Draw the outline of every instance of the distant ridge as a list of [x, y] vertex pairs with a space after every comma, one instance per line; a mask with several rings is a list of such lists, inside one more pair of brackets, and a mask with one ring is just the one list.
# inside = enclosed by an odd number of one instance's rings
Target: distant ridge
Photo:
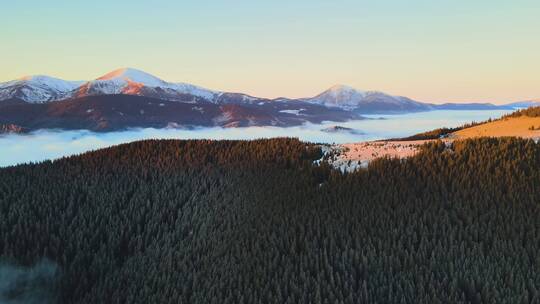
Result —
[[347, 85], [336, 85], [313, 97], [296, 99], [284, 98], [270, 99], [256, 97], [241, 93], [221, 92], [186, 83], [172, 83], [140, 70], [129, 68], [122, 68], [109, 72], [91, 81], [69, 81], [47, 76], [29, 76], [0, 84], [0, 124], [5, 126], [0, 132], [32, 131], [38, 129], [86, 129], [98, 131], [109, 131], [129, 128], [144, 127], [162, 128], [169, 127], [237, 127], [260, 126], [291, 127], [307, 123], [320, 123], [324, 121], [341, 122], [364, 119], [363, 114], [398, 114], [438, 110], [489, 110], [521, 108], [539, 103], [536, 101], [528, 101], [501, 106], [486, 103], [454, 104], [450, 103], [439, 105], [416, 101], [407, 97], [390, 95], [383, 92], [359, 90]]
[[436, 104], [421, 102], [402, 96], [397, 96], [377, 91], [370, 91], [360, 90], [344, 84], [335, 85], [314, 97], [294, 99], [284, 97], [273, 99], [261, 98], [239, 93], [221, 92], [186, 83], [177, 83], [169, 82], [143, 71], [132, 68], [120, 68], [105, 74], [93, 80], [85, 81], [69, 81], [42, 75], [25, 77], [0, 84], [0, 102], [5, 100], [16, 99], [29, 103], [43, 103], [89, 96], [112, 95], [134, 95], [161, 99], [170, 101], [191, 102], [209, 102], [217, 104], [259, 104], [272, 101], [289, 102], [303, 102], [360, 113], [404, 113], [445, 109], [456, 110], [487, 110], [503, 108], [510, 109], [540, 104], [539, 100], [516, 102], [500, 106], [488, 103], [454, 103]]
[[16, 80], [0, 83], [0, 101], [11, 99], [17, 99], [32, 103], [44, 103], [57, 100], [64, 98], [65, 94], [73, 90], [82, 85], [83, 81], [68, 81], [44, 75], [36, 75], [34, 76], [26, 76]]

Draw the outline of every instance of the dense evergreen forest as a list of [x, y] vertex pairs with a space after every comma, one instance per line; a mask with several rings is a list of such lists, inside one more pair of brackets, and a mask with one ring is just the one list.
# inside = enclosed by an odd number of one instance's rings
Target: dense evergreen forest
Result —
[[[312, 162], [322, 156], [319, 148], [293, 139], [279, 139], [248, 141], [201, 141], [151, 140], [122, 145], [56, 161], [0, 169], [0, 262], [27, 268], [47, 260], [59, 269], [48, 282], [50, 303], [366, 303], [540, 303], [540, 146], [532, 141], [511, 138], [458, 141], [450, 148], [440, 141], [426, 145], [418, 155], [407, 160], [381, 159], [373, 161], [368, 168], [349, 174], [342, 174], [326, 165], [316, 166]], [[12, 286], [3, 301], [14, 304], [30, 286]]]

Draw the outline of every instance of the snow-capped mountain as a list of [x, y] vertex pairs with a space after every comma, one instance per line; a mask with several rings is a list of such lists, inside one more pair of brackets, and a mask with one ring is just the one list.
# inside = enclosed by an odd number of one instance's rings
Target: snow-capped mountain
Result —
[[[168, 82], [145, 72], [131, 68], [121, 68], [106, 74], [96, 79], [84, 82], [76, 81], [68, 81], [46, 76], [31, 76], [0, 84], [0, 104], [24, 102], [29, 103], [46, 103], [54, 101], [68, 100], [94, 96], [123, 95], [131, 95], [163, 100], [193, 104], [198, 103], [210, 103], [218, 105], [227, 105], [231, 104], [263, 107], [269, 104], [288, 104], [298, 108], [301, 104], [309, 104], [324, 107], [329, 111], [338, 109], [362, 114], [379, 113], [403, 113], [436, 110], [480, 110], [484, 109], [489, 110], [502, 107], [491, 104], [443, 104], [439, 105], [419, 102], [406, 97], [390, 95], [382, 92], [358, 90], [352, 87], [343, 85], [336, 85], [316, 96], [311, 98], [296, 99], [282, 98], [271, 99], [255, 97], [240, 93], [220, 92], [185, 83], [176, 83]], [[509, 104], [505, 107], [521, 107], [536, 104], [535, 101]]]
[[[326, 121], [342, 122], [363, 119], [363, 114], [404, 113], [445, 109], [456, 110], [490, 110], [504, 108], [491, 104], [446, 104], [438, 105], [418, 102], [406, 97], [394, 96], [382, 92], [358, 90], [348, 86], [337, 85], [312, 98], [296, 99], [284, 98], [269, 99], [255, 97], [240, 93], [220, 92], [185, 83], [171, 83], [139, 70], [128, 68], [113, 71], [94, 80], [83, 82], [66, 81], [46, 76], [31, 76], [0, 84], [0, 133], [13, 132], [28, 132], [40, 129], [86, 129], [98, 131], [110, 131], [138, 127], [166, 128], [171, 126], [178, 127], [218, 126], [225, 127], [254, 126], [273, 126], [286, 127]], [[534, 104], [533, 100], [525, 103], [514, 104], [514, 106], [526, 106]]]
[[217, 99], [221, 93], [193, 85], [184, 83], [169, 83], [152, 75], [142, 71], [130, 68], [123, 68], [111, 72], [94, 80], [87, 82], [83, 84], [73, 92], [69, 92], [65, 97], [79, 97], [101, 95], [113, 95], [117, 94], [134, 95], [150, 97], [173, 101], [192, 101], [196, 102], [198, 100], [191, 100], [195, 97], [201, 98], [209, 101], [213, 101]]
[[75, 89], [81, 85], [82, 81], [67, 81], [48, 76], [39, 75], [35, 76], [28, 76], [15, 80], [3, 83], [0, 83], [0, 100], [17, 99], [32, 103], [44, 103], [62, 98], [66, 93]]
[[332, 107], [342, 107], [353, 108], [357, 107], [360, 102], [366, 97], [366, 92], [352, 88], [352, 87], [344, 85], [335, 85], [315, 97], [306, 99], [309, 102]]
[[16, 99], [31, 103], [44, 103], [48, 102], [88, 96], [111, 95], [124, 94], [158, 98], [171, 101], [196, 102], [203, 100], [211, 102], [217, 102], [222, 93], [186, 83], [170, 83], [140, 70], [129, 68], [123, 68], [110, 72], [92, 81], [67, 81], [47, 76], [30, 76], [0, 84], [0, 101], [10, 99]]
[[304, 99], [304, 101], [318, 104], [330, 107], [336, 107], [348, 110], [357, 110], [367, 112], [402, 112], [423, 111], [431, 109], [429, 105], [415, 101], [406, 97], [389, 95], [383, 92], [358, 90], [349, 86], [343, 85], [335, 85], [317, 96], [310, 98]]

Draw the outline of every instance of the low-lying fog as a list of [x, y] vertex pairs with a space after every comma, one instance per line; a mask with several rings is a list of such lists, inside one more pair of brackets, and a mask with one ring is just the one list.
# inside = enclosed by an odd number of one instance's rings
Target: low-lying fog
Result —
[[[24, 135], [8, 135], [0, 136], [0, 166], [8, 166], [23, 163], [34, 162], [63, 157], [110, 146], [145, 139], [249, 139], [279, 137], [297, 137], [305, 141], [331, 143], [355, 142], [407, 136], [441, 127], [455, 127], [474, 121], [482, 121], [491, 118], [497, 118], [510, 111], [439, 111], [398, 115], [369, 115], [370, 120], [352, 121], [344, 123], [329, 123], [286, 128], [266, 127], [232, 128], [202, 128], [190, 130], [160, 129], [142, 129], [105, 133], [97, 133], [86, 131], [39, 131]], [[350, 131], [327, 132], [322, 130], [337, 125], [354, 130]]]

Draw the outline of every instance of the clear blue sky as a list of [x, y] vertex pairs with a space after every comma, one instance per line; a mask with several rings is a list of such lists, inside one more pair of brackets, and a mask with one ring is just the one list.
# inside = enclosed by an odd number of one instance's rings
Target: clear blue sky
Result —
[[66, 79], [92, 79], [120, 67], [139, 68], [167, 80], [189, 82], [220, 90], [247, 92], [259, 96], [274, 97], [281, 95], [296, 97], [313, 95], [334, 84], [341, 83], [368, 90], [379, 90], [427, 101], [501, 101], [540, 98], [540, 1], [435, 0], [339, 1], [189, 1], [45, 1], [32, 0], [28, 1], [5, 1], [0, 9], [0, 57], [0, 82], [31, 74], [46, 74]]

